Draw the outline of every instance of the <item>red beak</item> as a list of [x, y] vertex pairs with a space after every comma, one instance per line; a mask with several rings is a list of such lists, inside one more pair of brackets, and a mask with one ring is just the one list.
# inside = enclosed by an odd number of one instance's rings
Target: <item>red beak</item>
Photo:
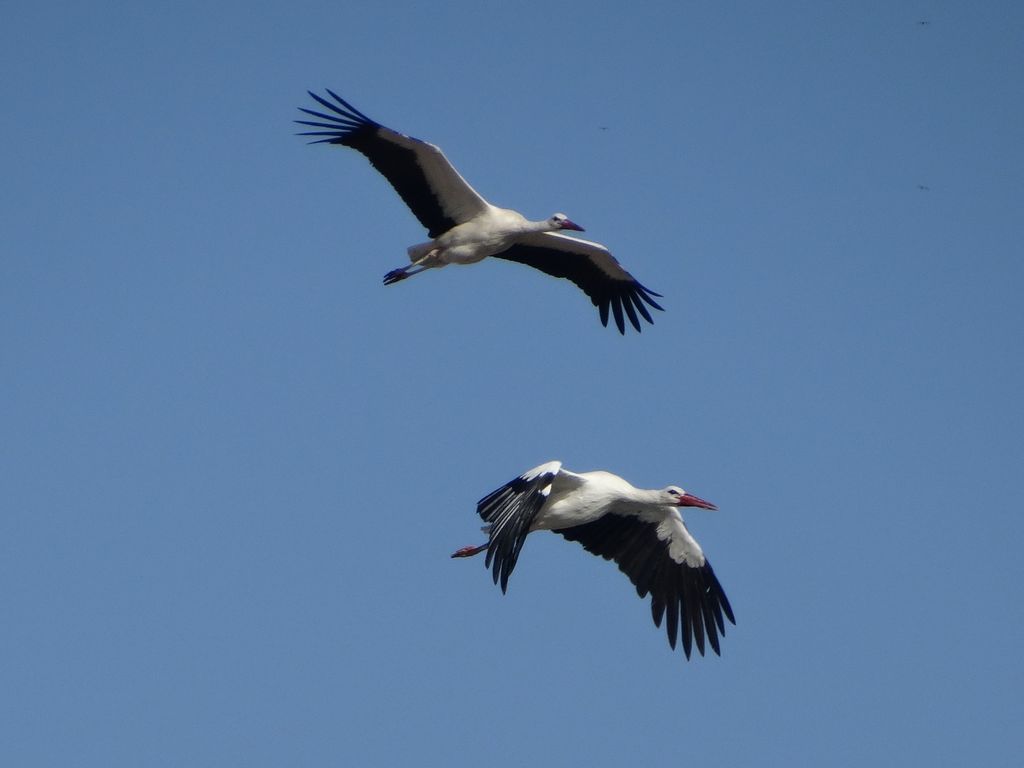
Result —
[[566, 219], [561, 225], [560, 229], [565, 229], [582, 232], [585, 231], [584, 228], [576, 224], [570, 220]]
[[686, 493], [679, 498], [678, 506], [688, 506], [701, 508], [714, 511], [717, 511], [717, 506], [700, 498], [688, 493]]

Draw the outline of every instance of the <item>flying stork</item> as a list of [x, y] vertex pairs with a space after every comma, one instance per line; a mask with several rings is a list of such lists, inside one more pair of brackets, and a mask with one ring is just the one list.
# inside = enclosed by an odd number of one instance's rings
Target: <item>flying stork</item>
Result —
[[705, 636], [715, 654], [720, 654], [719, 635], [725, 635], [723, 616], [735, 625], [735, 618], [727, 598], [699, 544], [688, 531], [679, 512], [680, 506], [717, 510], [716, 506], [673, 485], [660, 490], [637, 489], [619, 476], [603, 471], [576, 473], [563, 468], [560, 461], [552, 461], [529, 470], [481, 499], [476, 510], [485, 522], [489, 540], [485, 544], [460, 548], [451, 557], [469, 557], [486, 550], [485, 566], [491, 568], [494, 582], [505, 592], [524, 541], [531, 531], [550, 530], [582, 545], [587, 551], [617, 563], [621, 571], [632, 581], [640, 598], [650, 594], [653, 619], [657, 627], [665, 619], [669, 645], [674, 649], [679, 638], [689, 660], [693, 641], [702, 656], [705, 650]]
[[410, 264], [387, 272], [383, 280], [387, 286], [427, 269], [454, 264], [472, 264], [491, 256], [525, 264], [553, 276], [569, 279], [584, 291], [599, 310], [602, 324], [607, 326], [610, 309], [620, 333], [625, 334], [624, 314], [638, 333], [641, 329], [639, 316], [653, 324], [652, 317], [645, 304], [662, 311], [654, 297], [662, 297], [636, 281], [603, 245], [559, 234], [563, 230], [584, 231], [560, 212], [542, 221], [529, 221], [518, 212], [491, 205], [466, 182], [437, 146], [391, 130], [365, 115], [329, 89], [325, 89], [333, 101], [309, 91], [309, 95], [326, 111], [298, 108], [316, 121], [296, 120], [299, 124], [317, 129], [298, 134], [320, 138], [310, 142], [346, 145], [365, 155], [374, 167], [387, 179], [428, 232], [430, 241], [407, 248]]

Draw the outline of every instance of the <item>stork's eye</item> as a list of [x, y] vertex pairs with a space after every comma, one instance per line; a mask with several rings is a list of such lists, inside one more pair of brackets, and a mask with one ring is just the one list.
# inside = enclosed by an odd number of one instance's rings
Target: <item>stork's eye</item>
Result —
[[674, 496], [678, 496], [680, 495], [678, 490], [674, 489], [669, 489], [669, 493]]

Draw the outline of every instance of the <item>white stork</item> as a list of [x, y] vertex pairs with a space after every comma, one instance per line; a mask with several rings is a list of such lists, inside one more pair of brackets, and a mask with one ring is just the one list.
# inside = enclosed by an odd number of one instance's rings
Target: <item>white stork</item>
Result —
[[364, 115], [328, 88], [334, 103], [309, 91], [309, 95], [329, 112], [298, 108], [318, 120], [296, 120], [299, 124], [323, 130], [306, 131], [298, 135], [324, 137], [310, 143], [342, 144], [361, 152], [391, 184], [427, 231], [431, 241], [407, 248], [411, 265], [390, 271], [384, 276], [384, 284], [392, 284], [424, 270], [454, 264], [471, 264], [491, 256], [526, 264], [553, 276], [570, 279], [590, 297], [606, 327], [610, 308], [620, 333], [625, 333], [623, 311], [638, 333], [641, 329], [638, 313], [649, 323], [654, 322], [644, 303], [661, 310], [653, 297], [661, 297], [635, 280], [602, 245], [556, 233], [560, 230], [584, 231], [560, 212], [543, 221], [530, 221], [517, 212], [491, 205], [465, 181], [437, 146], [390, 130]]
[[728, 600], [700, 546], [687, 529], [677, 508], [687, 506], [715, 510], [716, 506], [673, 485], [660, 490], [637, 489], [619, 476], [603, 471], [576, 473], [563, 468], [560, 461], [549, 462], [530, 470], [479, 500], [477, 511], [487, 524], [488, 543], [460, 548], [451, 557], [468, 557], [487, 550], [485, 567], [492, 567], [493, 579], [504, 591], [528, 533], [538, 530], [551, 530], [571, 541], [578, 541], [587, 551], [617, 563], [621, 571], [632, 581], [640, 598], [650, 594], [653, 619], [657, 627], [665, 617], [669, 644], [674, 650], [679, 634], [687, 660], [694, 640], [701, 655], [705, 652], [705, 635], [715, 653], [720, 654], [718, 634], [725, 635], [723, 616], [735, 625], [735, 619]]

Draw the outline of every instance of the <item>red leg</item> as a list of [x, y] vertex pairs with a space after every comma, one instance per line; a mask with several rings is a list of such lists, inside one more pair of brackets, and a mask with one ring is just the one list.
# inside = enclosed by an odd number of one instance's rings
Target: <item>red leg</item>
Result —
[[451, 555], [452, 558], [470, 557], [479, 553], [487, 549], [488, 544], [483, 544], [478, 546], [467, 546], [461, 548]]

